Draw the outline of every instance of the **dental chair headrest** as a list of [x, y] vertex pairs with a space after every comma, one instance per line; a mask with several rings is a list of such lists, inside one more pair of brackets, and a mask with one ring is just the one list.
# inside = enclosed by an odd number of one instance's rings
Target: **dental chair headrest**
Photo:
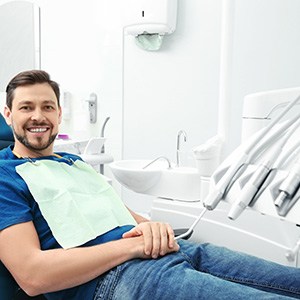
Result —
[[12, 130], [7, 124], [4, 118], [0, 112], [0, 150], [14, 143], [14, 138]]

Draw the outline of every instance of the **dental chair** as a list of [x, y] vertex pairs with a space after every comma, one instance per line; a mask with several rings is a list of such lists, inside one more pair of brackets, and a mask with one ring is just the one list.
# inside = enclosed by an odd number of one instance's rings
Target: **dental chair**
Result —
[[43, 300], [46, 298], [45, 297], [41, 295], [33, 297], [28, 296], [17, 284], [13, 277], [12, 276], [2, 263], [0, 260], [0, 291], [1, 299], [4, 300], [28, 300], [32, 299], [37, 300]]
[[[20, 288], [12, 276], [6, 268], [0, 260], [0, 300], [27, 300], [31, 299], [40, 300], [46, 299], [42, 296], [30, 297], [26, 295], [24, 291]], [[4, 118], [0, 112], [0, 150], [14, 143], [14, 139], [13, 135], [12, 130], [7, 124]]]
[[0, 112], [0, 150], [14, 143], [14, 139], [13, 134], [11, 129], [7, 124], [4, 118]]
[[102, 137], [91, 137], [82, 154], [79, 154], [82, 159], [87, 163], [94, 167], [95, 169], [99, 168], [100, 173], [103, 174], [104, 172], [104, 168], [103, 170], [104, 165], [113, 161], [113, 157], [110, 155], [103, 152], [102, 149], [104, 148], [104, 144], [106, 140], [106, 138]]
[[[29, 299], [37, 300], [45, 300], [46, 298], [42, 295], [37, 296], [33, 297], [28, 296], [18, 285], [10, 273], [0, 260], [0, 300], [31, 300]], [[0, 113], [0, 150], [5, 148], [10, 145], [14, 143], [14, 139], [13, 135], [12, 130], [7, 124], [3, 116]], [[100, 150], [104, 143], [105, 139], [103, 138], [96, 139], [91, 140], [85, 152], [85, 158], [91, 158], [90, 161], [95, 162], [94, 156], [96, 156], [96, 164], [100, 164], [97, 159], [97, 155], [94, 155], [96, 150]], [[181, 234], [183, 232], [178, 230], [177, 234]], [[106, 159], [111, 159], [108, 155]]]

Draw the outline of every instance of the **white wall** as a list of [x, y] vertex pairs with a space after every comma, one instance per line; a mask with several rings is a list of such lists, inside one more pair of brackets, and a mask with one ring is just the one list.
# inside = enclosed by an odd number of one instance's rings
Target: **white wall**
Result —
[[[70, 133], [90, 136], [99, 134], [102, 123], [107, 116], [111, 117], [106, 129], [108, 139], [106, 148], [116, 159], [127, 158], [154, 158], [160, 155], [165, 155], [175, 161], [176, 137], [178, 130], [183, 129], [188, 133], [188, 141], [183, 147], [187, 150], [203, 142], [217, 132], [217, 123], [219, 88], [219, 67], [221, 20], [221, 0], [178, 0], [178, 19], [176, 32], [165, 38], [161, 51], [155, 52], [143, 51], [134, 44], [133, 37], [123, 35], [123, 29], [130, 6], [126, 5], [126, 0], [89, 0], [81, 1], [59, 0], [32, 0], [41, 7], [41, 68], [50, 72], [54, 80], [60, 82], [62, 89], [71, 93], [73, 105], [73, 117], [71, 121], [65, 121], [61, 129]], [[242, 101], [245, 94], [268, 89], [299, 86], [300, 76], [298, 71], [300, 64], [299, 50], [300, 44], [298, 30], [299, 26], [300, 0], [249, 0], [237, 1], [231, 0], [235, 3], [232, 66], [230, 93], [231, 92], [229, 149], [233, 149], [239, 144], [241, 123]], [[97, 124], [89, 124], [86, 100], [91, 92], [97, 93], [99, 100], [99, 119]], [[127, 201], [140, 210], [147, 206], [146, 202], [134, 203], [136, 195], [125, 194]]]
[[246, 1], [236, 1], [234, 28], [233, 64], [232, 95], [234, 105], [231, 108], [231, 130], [232, 134], [229, 142], [235, 145], [240, 135], [241, 126], [237, 126], [236, 117], [241, 114], [242, 108], [242, 101], [245, 95], [260, 91], [300, 86], [300, 36], [299, 32], [300, 24], [300, 1], [296, 0], [248, 0]]
[[[118, 159], [121, 152], [122, 102], [122, 43], [118, 18], [114, 18], [112, 1], [90, 1], [40, 1], [42, 16], [42, 68], [48, 71], [61, 85], [62, 89], [71, 92], [73, 103], [72, 120], [64, 122], [62, 130], [71, 132], [75, 135], [85, 136], [100, 135], [101, 126], [108, 115], [112, 118], [106, 126], [107, 144], [106, 149]], [[98, 120], [96, 124], [89, 124], [86, 98], [93, 92], [98, 95]]]
[[178, 19], [176, 31], [169, 36], [165, 36], [162, 47], [159, 51], [153, 52], [145, 51], [137, 47], [132, 36], [125, 36], [124, 53], [124, 158], [154, 158], [160, 155], [166, 155], [174, 162], [176, 155], [176, 144], [177, 132], [181, 129], [185, 130], [188, 136], [187, 144], [182, 147], [188, 149], [203, 142], [217, 132], [217, 120], [216, 107], [218, 100], [219, 61], [220, 37], [220, 1], [216, 0], [205, 1], [193, 0], [186, 1], [178, 0]]

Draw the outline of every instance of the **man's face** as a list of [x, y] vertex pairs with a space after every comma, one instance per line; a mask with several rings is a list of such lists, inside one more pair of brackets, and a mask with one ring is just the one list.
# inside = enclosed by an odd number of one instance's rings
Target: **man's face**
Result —
[[61, 110], [58, 105], [56, 96], [50, 85], [46, 83], [38, 84], [23, 86], [16, 88], [14, 92], [14, 97], [11, 111], [6, 106], [5, 110], [5, 114], [8, 124], [12, 126], [15, 137], [15, 145], [14, 150], [19, 154], [23, 156], [48, 155], [53, 154], [53, 143], [58, 132], [58, 126], [61, 121]]

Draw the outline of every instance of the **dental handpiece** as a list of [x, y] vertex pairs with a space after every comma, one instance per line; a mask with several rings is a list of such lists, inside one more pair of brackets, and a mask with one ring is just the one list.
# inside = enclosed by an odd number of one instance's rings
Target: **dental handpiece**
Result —
[[242, 188], [241, 194], [233, 204], [229, 212], [228, 217], [233, 220], [235, 220], [251, 202], [258, 191], [268, 176], [271, 169], [281, 153], [284, 146], [288, 140], [292, 135], [298, 127], [299, 123], [300, 123], [300, 119], [296, 119], [296, 121], [290, 125], [291, 127], [285, 135], [278, 144], [274, 146], [275, 150], [272, 151], [268, 159], [264, 163], [260, 164], [243, 189]]
[[257, 168], [251, 177], [242, 190], [240, 195], [233, 204], [228, 214], [228, 218], [235, 220], [244, 210], [250, 203], [268, 176], [273, 165], [277, 159], [283, 148], [283, 147], [290, 136], [294, 131], [295, 125], [292, 131], [291, 129], [286, 136], [280, 142], [280, 143], [275, 146], [275, 150], [271, 154], [269, 158], [257, 167]]
[[239, 159], [238, 162], [230, 166], [226, 173], [220, 180], [216, 185], [212, 191], [207, 195], [204, 201], [204, 206], [209, 210], [213, 210], [218, 204], [222, 199], [225, 193], [225, 191], [230, 182], [240, 167], [244, 162], [247, 158], [247, 154], [243, 154]]
[[283, 181], [279, 187], [280, 194], [279, 192], [279, 194], [275, 200], [274, 204], [279, 208], [281, 207], [285, 200], [293, 195], [299, 186], [300, 184], [300, 156], [292, 168], [285, 179]]
[[[212, 191], [208, 194], [204, 201], [204, 206], [209, 210], [213, 210], [223, 198], [226, 190], [235, 175], [242, 165], [250, 163], [253, 158], [261, 149], [265, 147], [265, 144], [269, 144], [271, 140], [273, 140], [275, 135], [274, 134], [270, 137], [263, 144], [258, 147], [256, 145], [273, 127], [293, 106], [300, 100], [300, 96], [298, 96], [286, 106], [286, 108], [263, 129], [259, 132], [255, 139], [247, 146], [239, 160], [232, 164], [227, 171], [216, 185]], [[286, 130], [296, 119], [295, 117], [292, 121], [283, 126], [282, 131]], [[253, 148], [255, 149], [253, 152]]]
[[240, 196], [238, 198], [233, 204], [228, 214], [228, 218], [235, 220], [244, 210], [249, 204], [252, 200], [262, 184], [266, 179], [270, 171], [272, 165], [272, 161], [268, 161], [264, 163], [258, 166], [258, 167], [252, 176], [243, 189]]
[[206, 197], [204, 201], [204, 205], [208, 210], [212, 210], [215, 208], [225, 195], [226, 191], [230, 190], [230, 184], [235, 176], [236, 177], [241, 176], [245, 169], [243, 166], [247, 166], [252, 160], [255, 156], [271, 143], [273, 142], [275, 136], [279, 135], [285, 130], [289, 127], [291, 122], [288, 122], [282, 126], [277, 130], [263, 143], [257, 146], [257, 142], [268, 132], [267, 127], [259, 133], [258, 137], [248, 145], [240, 157], [229, 167], [227, 171], [219, 181], [214, 188]]

